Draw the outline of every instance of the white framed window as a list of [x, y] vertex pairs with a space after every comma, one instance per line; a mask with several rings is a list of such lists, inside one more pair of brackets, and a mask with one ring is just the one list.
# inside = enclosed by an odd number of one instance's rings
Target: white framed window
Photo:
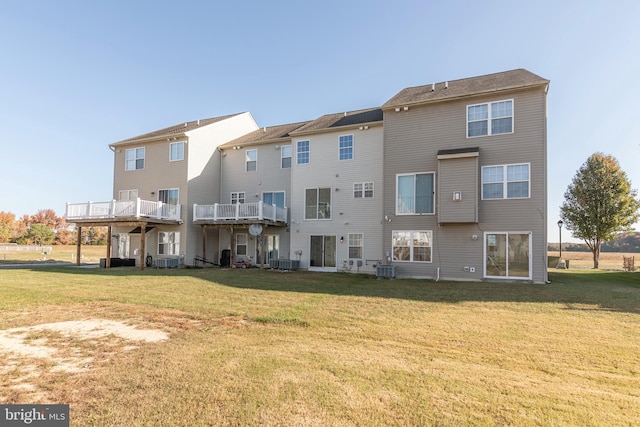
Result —
[[252, 149], [250, 150], [246, 150], [245, 153], [245, 171], [249, 172], [250, 171], [256, 171], [257, 169], [257, 149]]
[[364, 234], [360, 233], [348, 233], [348, 254], [350, 259], [363, 259]]
[[499, 165], [491, 166], [482, 166], [482, 200], [501, 199], [518, 199], [530, 197], [530, 164], [526, 163], [522, 164]]
[[145, 147], [138, 147], [138, 148], [125, 149], [125, 170], [127, 171], [144, 169], [145, 151]]
[[246, 256], [248, 253], [247, 249], [248, 235], [243, 233], [240, 233], [235, 235], [236, 239], [235, 250], [235, 254], [241, 256]]
[[435, 173], [429, 172], [427, 173], [420, 173], [400, 174], [396, 175], [396, 215], [402, 215], [433, 214], [435, 205]]
[[275, 205], [279, 207], [285, 207], [285, 191], [275, 191], [273, 192], [263, 192], [262, 197], [263, 203], [270, 205]]
[[489, 103], [471, 105], [467, 106], [467, 138], [494, 135], [500, 134], [513, 133], [513, 100], [504, 100], [495, 102]]
[[158, 192], [158, 201], [162, 202], [166, 204], [175, 205], [179, 205], [179, 189], [174, 188], [172, 189], [160, 189]]
[[291, 144], [286, 146], [281, 146], [281, 168], [291, 168], [292, 152], [292, 148]]
[[523, 279], [531, 280], [532, 276], [532, 268], [531, 255], [532, 243], [531, 232], [497, 231], [499, 232], [485, 232], [484, 237], [484, 250], [485, 260], [483, 268], [484, 277]]
[[231, 204], [236, 204], [245, 203], [245, 192], [231, 192], [230, 198], [231, 202]]
[[432, 231], [428, 230], [405, 230], [401, 231], [392, 231], [392, 240], [393, 260], [400, 262], [432, 262]]
[[170, 144], [170, 153], [169, 160], [172, 161], [179, 161], [184, 160], [184, 145], [185, 145], [184, 141], [180, 141], [178, 142], [174, 142]]
[[158, 255], [179, 255], [180, 251], [180, 232], [168, 232], [158, 231]]
[[121, 201], [132, 201], [137, 199], [138, 197], [138, 190], [136, 189], [133, 189], [129, 190], [120, 190], [118, 193], [118, 200]]
[[339, 137], [339, 160], [353, 160], [353, 135], [345, 135]]
[[310, 140], [304, 140], [302, 141], [297, 141], [297, 164], [301, 165], [302, 164], [310, 164]]
[[363, 182], [361, 183], [353, 183], [353, 198], [374, 198], [374, 182]]
[[331, 197], [332, 193], [331, 188], [309, 188], [305, 190], [305, 220], [314, 220], [318, 219], [325, 220], [331, 219]]

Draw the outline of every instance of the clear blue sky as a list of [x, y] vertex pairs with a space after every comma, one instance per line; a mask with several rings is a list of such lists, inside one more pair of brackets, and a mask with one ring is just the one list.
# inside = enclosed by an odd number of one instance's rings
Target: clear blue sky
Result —
[[[548, 114], [549, 241], [557, 241], [557, 219], [564, 192], [581, 164], [597, 150], [616, 157], [636, 188], [640, 186], [640, 1], [457, 1], [252, 1], [234, 2], [200, 1], [134, 1], [4, 0], [0, 12], [0, 126], [3, 134], [0, 210], [22, 215], [50, 208], [63, 215], [66, 202], [103, 201], [112, 198], [113, 168], [109, 143], [186, 121], [250, 110], [260, 127], [313, 119], [323, 114], [380, 105], [403, 88], [523, 67], [551, 81]], [[570, 240], [566, 230], [562, 241]]]

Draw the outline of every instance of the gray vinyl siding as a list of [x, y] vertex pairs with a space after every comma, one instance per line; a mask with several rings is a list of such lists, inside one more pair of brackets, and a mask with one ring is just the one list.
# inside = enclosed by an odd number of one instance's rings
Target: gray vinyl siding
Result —
[[[476, 223], [478, 219], [477, 215], [479, 194], [477, 190], [478, 188], [478, 157], [471, 157], [439, 160], [438, 183], [438, 216], [441, 223]], [[454, 192], [460, 192], [461, 200], [453, 200]]]
[[[532, 232], [533, 282], [546, 282], [546, 94], [542, 88], [513, 91], [492, 96], [473, 97], [412, 107], [407, 111], [386, 110], [384, 117], [384, 207], [385, 215], [390, 215], [391, 222], [385, 222], [383, 245], [385, 252], [391, 252], [393, 230], [433, 230], [433, 263], [398, 263], [399, 275], [415, 277], [435, 277], [439, 266], [441, 275], [460, 271], [460, 265], [476, 266], [475, 274], [464, 272], [456, 278], [482, 278], [483, 246], [483, 230]], [[436, 176], [436, 188], [441, 188], [445, 194], [436, 194], [437, 212], [444, 216], [441, 221], [437, 215], [395, 216], [396, 174], [438, 170], [437, 152], [441, 150], [466, 148], [479, 147], [477, 173], [478, 225], [458, 225], [446, 223], [449, 206], [440, 204], [444, 198], [451, 199], [449, 183], [439, 182], [444, 177]], [[515, 164], [530, 163], [530, 198], [518, 200], [481, 200], [482, 183], [481, 166]], [[514, 116], [513, 133], [473, 138], [466, 138], [466, 105], [504, 100], [513, 99]], [[478, 240], [471, 240], [474, 234]]]

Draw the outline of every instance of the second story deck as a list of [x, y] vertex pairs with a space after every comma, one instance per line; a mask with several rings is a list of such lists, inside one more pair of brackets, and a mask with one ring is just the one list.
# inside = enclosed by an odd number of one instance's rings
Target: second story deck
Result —
[[263, 223], [273, 225], [286, 226], [288, 222], [288, 208], [271, 205], [261, 202], [249, 203], [223, 204], [200, 205], [194, 204], [193, 211], [193, 222], [197, 224], [240, 224]]
[[66, 218], [68, 222], [76, 223], [93, 222], [114, 222], [141, 219], [149, 220], [151, 222], [176, 223], [182, 223], [181, 216], [181, 205], [176, 205], [168, 204], [158, 201], [149, 201], [138, 198], [134, 200], [124, 201], [118, 201], [71, 203], [67, 203], [66, 208]]

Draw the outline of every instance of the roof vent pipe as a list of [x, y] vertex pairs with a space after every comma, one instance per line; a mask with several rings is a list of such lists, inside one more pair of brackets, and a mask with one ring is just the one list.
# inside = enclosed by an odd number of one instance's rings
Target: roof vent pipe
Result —
[[267, 126], [263, 127], [263, 132], [267, 133], [266, 132], [267, 127], [265, 127]]
[[435, 83], [433, 83], [432, 86], [431, 91], [435, 91]]
[[347, 117], [347, 112], [344, 112], [344, 117]]
[[448, 89], [448, 82], [449, 81], [445, 82], [445, 89]]
[[197, 120], [197, 124], [199, 127], [200, 123], [200, 119]]

